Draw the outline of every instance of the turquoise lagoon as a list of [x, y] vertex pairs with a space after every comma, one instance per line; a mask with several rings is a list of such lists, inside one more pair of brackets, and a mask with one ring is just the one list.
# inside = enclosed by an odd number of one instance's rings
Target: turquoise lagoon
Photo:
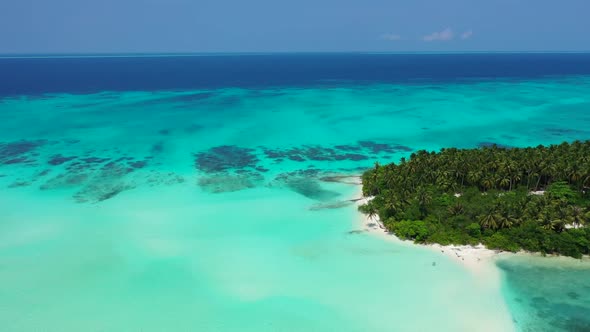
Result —
[[573, 76], [513, 81], [497, 80], [451, 83], [373, 84], [309, 87], [226, 88], [172, 91], [110, 91], [81, 94], [48, 94], [2, 98], [0, 105], [0, 325], [3, 331], [498, 331], [587, 330], [590, 326], [590, 269], [582, 263], [540, 263], [516, 257], [499, 261], [500, 284], [485, 282], [456, 262], [428, 248], [400, 245], [363, 232], [353, 199], [360, 197], [357, 179], [338, 176], [357, 175], [375, 163], [396, 161], [418, 149], [487, 145], [526, 146], [590, 138], [590, 77]]

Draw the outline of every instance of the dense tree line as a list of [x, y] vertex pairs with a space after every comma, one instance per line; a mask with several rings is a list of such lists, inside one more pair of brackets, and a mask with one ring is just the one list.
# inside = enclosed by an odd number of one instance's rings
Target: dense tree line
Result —
[[536, 252], [561, 254], [576, 257], [590, 253], [590, 141], [576, 142], [557, 145], [522, 148], [503, 148], [495, 146], [475, 149], [443, 149], [439, 152], [419, 151], [411, 155], [409, 159], [402, 158], [400, 162], [383, 166], [376, 164], [374, 168], [364, 173], [362, 177], [364, 196], [375, 196], [369, 203], [360, 207], [361, 211], [371, 216], [378, 216], [389, 231], [402, 238], [409, 238], [421, 243], [460, 244], [485, 244], [488, 248], [515, 251], [522, 249]]

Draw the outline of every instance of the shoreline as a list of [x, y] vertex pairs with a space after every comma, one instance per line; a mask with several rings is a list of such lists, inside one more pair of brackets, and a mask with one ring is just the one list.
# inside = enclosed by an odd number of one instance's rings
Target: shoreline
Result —
[[[435, 243], [433, 244], [420, 244], [410, 240], [405, 240], [398, 238], [395, 234], [388, 232], [378, 216], [371, 218], [361, 212], [357, 212], [359, 215], [359, 225], [363, 231], [379, 237], [385, 240], [408, 246], [416, 246], [436, 251], [440, 254], [444, 255], [457, 264], [461, 265], [477, 277], [493, 278], [499, 281], [500, 274], [500, 270], [495, 263], [497, 259], [508, 257], [549, 258], [572, 260], [571, 262], [578, 262], [590, 264], [590, 256], [583, 256], [582, 260], [566, 256], [536, 253], [524, 251], [512, 252], [488, 249], [481, 243], [476, 246], [468, 245], [443, 245]], [[355, 199], [356, 208], [370, 201], [373, 197], [364, 197], [362, 194], [362, 186], [358, 191], [359, 199]]]
[[[378, 217], [370, 218], [365, 214], [358, 212], [360, 216], [359, 221], [362, 230], [375, 236], [380, 237], [385, 240], [408, 246], [416, 246], [435, 251], [442, 255], [446, 256], [452, 261], [462, 266], [479, 278], [484, 278], [496, 282], [499, 286], [500, 271], [495, 264], [495, 260], [502, 256], [511, 255], [515, 253], [504, 252], [485, 248], [482, 243], [476, 246], [464, 245], [453, 245], [427, 244], [418, 244], [411, 240], [403, 240], [399, 238], [394, 234], [387, 231], [387, 230]], [[366, 203], [372, 199], [372, 197], [363, 197], [362, 192], [359, 192], [362, 198], [356, 201], [357, 207]]]

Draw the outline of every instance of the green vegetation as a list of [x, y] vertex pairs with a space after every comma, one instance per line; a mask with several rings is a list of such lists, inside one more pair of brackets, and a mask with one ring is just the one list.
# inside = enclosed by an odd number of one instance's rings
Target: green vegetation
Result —
[[577, 142], [531, 148], [502, 148], [495, 146], [476, 149], [444, 149], [437, 153], [422, 151], [412, 154], [409, 160], [403, 158], [398, 164], [378, 165], [362, 175], [363, 194], [375, 198], [358, 209], [370, 216], [378, 216], [388, 230], [399, 237], [421, 243], [460, 244], [473, 244], [482, 243], [491, 249], [514, 251], [522, 250], [579, 257], [590, 254], [590, 201], [590, 141]]

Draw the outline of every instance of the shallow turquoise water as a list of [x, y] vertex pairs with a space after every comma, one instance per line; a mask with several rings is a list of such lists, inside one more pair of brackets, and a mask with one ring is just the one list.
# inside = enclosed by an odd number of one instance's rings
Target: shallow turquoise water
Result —
[[560, 257], [532, 257], [522, 256], [498, 261], [498, 265], [505, 273], [504, 294], [517, 326], [523, 331], [588, 331], [590, 327], [590, 316], [588, 315], [590, 306], [590, 265], [587, 260], [583, 261]]
[[[535, 314], [540, 310], [552, 310], [567, 319], [572, 311], [549, 292], [541, 309], [530, 304], [538, 294], [525, 287], [538, 274], [519, 269], [529, 263], [515, 261], [503, 266], [504, 283], [501, 289], [483, 283], [462, 267], [435, 252], [423, 248], [398, 245], [360, 232], [355, 205], [348, 200], [358, 197], [358, 185], [335, 182], [328, 176], [358, 174], [376, 161], [394, 161], [419, 149], [436, 149], [449, 146], [470, 147], [494, 143], [511, 146], [546, 144], [590, 137], [590, 77], [571, 77], [516, 82], [494, 81], [453, 84], [370, 85], [328, 88], [226, 89], [191, 91], [113, 92], [79, 95], [60, 94], [2, 99], [0, 103], [0, 279], [0, 321], [4, 331], [159, 331], [182, 330], [215, 331], [496, 331], [568, 328]], [[540, 286], [570, 282], [571, 273], [557, 273], [552, 279], [534, 279]], [[580, 287], [589, 287], [586, 270], [577, 270]], [[575, 312], [590, 312], [588, 302], [577, 301]]]

